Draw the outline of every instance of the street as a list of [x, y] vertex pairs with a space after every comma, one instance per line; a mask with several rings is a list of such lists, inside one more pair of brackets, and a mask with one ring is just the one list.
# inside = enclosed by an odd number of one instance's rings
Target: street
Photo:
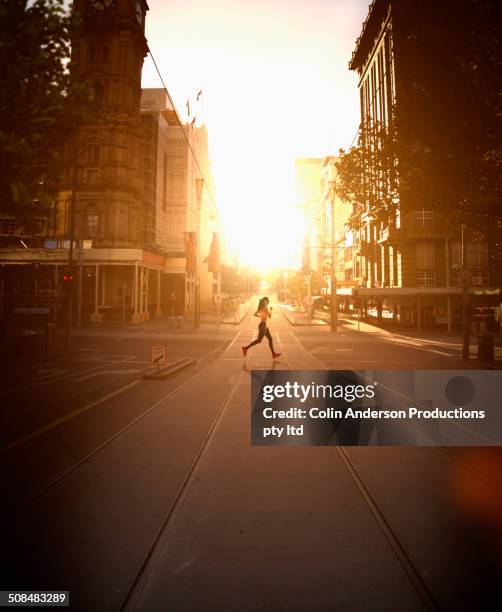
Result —
[[[68, 357], [2, 372], [2, 508], [10, 563], [3, 581], [16, 588], [69, 590], [72, 610], [354, 610], [487, 609], [501, 568], [502, 455], [498, 449], [439, 447], [253, 447], [250, 443], [250, 370], [275, 368], [296, 370], [345, 369], [466, 369], [458, 351], [445, 344], [384, 333], [370, 326], [359, 332], [350, 321], [342, 322], [336, 337], [325, 327], [292, 327], [277, 307], [270, 326], [281, 357], [273, 363], [266, 341], [251, 350], [244, 361], [240, 347], [253, 339], [257, 320], [248, 314], [239, 325], [176, 331], [155, 323], [134, 327], [84, 328], [75, 334], [75, 353]], [[163, 382], [143, 380], [152, 344], [166, 344], [169, 363], [188, 356], [197, 361]]]

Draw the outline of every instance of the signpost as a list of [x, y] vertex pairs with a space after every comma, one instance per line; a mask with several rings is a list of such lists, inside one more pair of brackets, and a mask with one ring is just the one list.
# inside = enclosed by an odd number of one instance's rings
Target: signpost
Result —
[[221, 321], [221, 311], [222, 297], [221, 292], [219, 292], [214, 295], [214, 299], [217, 309], [217, 325], [219, 328]]
[[166, 365], [166, 345], [151, 345], [151, 363], [156, 366], [158, 374], [160, 371], [160, 365]]

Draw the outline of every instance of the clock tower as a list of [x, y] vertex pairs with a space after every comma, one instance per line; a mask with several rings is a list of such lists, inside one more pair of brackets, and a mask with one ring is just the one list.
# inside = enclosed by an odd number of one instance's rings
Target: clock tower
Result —
[[98, 120], [81, 126], [70, 138], [65, 182], [59, 198], [58, 233], [68, 238], [71, 221], [70, 202], [73, 194], [73, 222], [75, 239], [92, 241], [92, 248], [143, 248], [145, 223], [142, 199], [142, 138], [140, 118], [141, 78], [142, 66], [147, 50], [145, 35], [145, 17], [148, 6], [145, 0], [74, 0], [73, 6], [80, 23], [72, 39], [71, 79], [88, 81], [91, 85], [98, 110]]

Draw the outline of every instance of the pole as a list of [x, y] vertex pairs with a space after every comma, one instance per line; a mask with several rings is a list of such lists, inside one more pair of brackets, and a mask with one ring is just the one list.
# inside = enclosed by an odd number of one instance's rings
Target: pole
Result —
[[220, 327], [221, 321], [221, 273], [220, 269], [217, 273], [217, 293], [218, 297], [217, 306], [217, 323], [218, 327]]
[[201, 274], [200, 259], [201, 238], [200, 234], [201, 228], [201, 208], [202, 192], [204, 184], [204, 178], [197, 178], [196, 181], [197, 215], [197, 251], [196, 272], [194, 294], [195, 299], [194, 308], [194, 328], [200, 328], [200, 278]]
[[462, 224], [461, 229], [462, 259], [462, 264], [461, 268], [462, 272], [462, 313], [463, 329], [462, 352], [462, 358], [465, 362], [469, 360], [470, 344], [470, 338], [469, 303], [469, 298], [467, 272], [467, 243], [464, 236], [464, 224]]
[[337, 332], [337, 315], [338, 311], [337, 294], [336, 262], [336, 243], [335, 220], [335, 198], [332, 187], [331, 194], [331, 230], [332, 250], [331, 273], [331, 296], [330, 300], [331, 304], [331, 320], [330, 324], [332, 332]]
[[75, 138], [72, 152], [73, 164], [72, 189], [70, 203], [69, 218], [69, 249], [68, 262], [70, 279], [70, 285], [67, 300], [67, 309], [65, 327], [65, 352], [68, 353], [71, 348], [72, 318], [74, 285], [73, 280], [74, 272], [73, 251], [73, 247], [75, 228], [75, 203], [77, 183], [77, 152], [76, 135]]
[[123, 283], [122, 290], [122, 325], [125, 326], [126, 314], [126, 283]]
[[[450, 256], [449, 241], [447, 236], [445, 239], [445, 267], [446, 287], [449, 288], [450, 286]], [[451, 300], [451, 296], [447, 293], [446, 299], [447, 321], [447, 330], [449, 334], [452, 330], [452, 317]]]
[[77, 317], [78, 315], [77, 324], [80, 327], [82, 324], [82, 299], [83, 265], [83, 250], [84, 249], [80, 248], [79, 253], [79, 268], [78, 291], [78, 304]]

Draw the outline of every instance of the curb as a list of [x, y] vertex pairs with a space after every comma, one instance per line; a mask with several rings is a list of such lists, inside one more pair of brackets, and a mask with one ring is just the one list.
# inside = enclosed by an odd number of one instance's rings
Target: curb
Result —
[[160, 381], [165, 380], [172, 375], [181, 370], [191, 365], [197, 361], [192, 358], [184, 358], [170, 365], [160, 369], [159, 371], [151, 371], [143, 375], [143, 380], [149, 380]]
[[290, 325], [295, 326], [303, 326], [307, 327], [316, 326], [321, 327], [319, 326], [327, 325], [327, 322], [321, 319], [319, 319], [313, 318], [310, 323], [308, 322], [299, 322], [295, 319], [296, 320], [292, 320], [284, 311], [282, 313]]
[[[224, 320], [222, 319], [220, 323], [222, 325], [237, 325], [241, 323], [243, 321], [247, 314], [246, 310], [239, 319], [231, 320]], [[201, 320], [201, 323], [212, 325], [216, 325], [217, 327], [217, 321], [207, 321]]]

